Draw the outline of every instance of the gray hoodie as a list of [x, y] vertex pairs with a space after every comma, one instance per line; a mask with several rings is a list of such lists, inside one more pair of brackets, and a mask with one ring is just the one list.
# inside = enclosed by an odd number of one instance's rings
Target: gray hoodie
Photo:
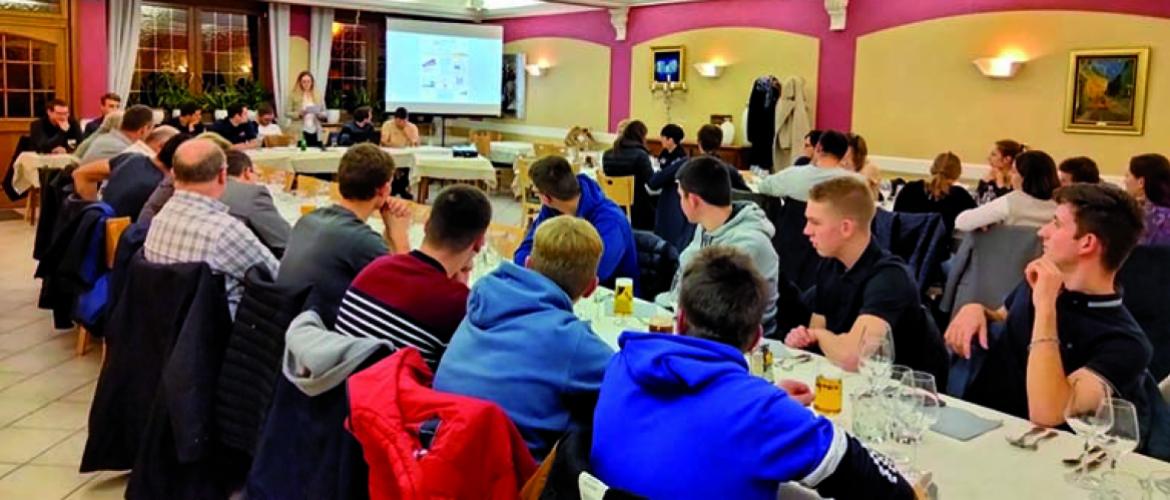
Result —
[[305, 394], [311, 397], [324, 393], [344, 382], [369, 356], [381, 348], [395, 349], [388, 341], [345, 336], [328, 330], [316, 312], [306, 311], [295, 317], [286, 333], [286, 345], [283, 363], [283, 375]]
[[[774, 225], [768, 220], [764, 211], [754, 203], [747, 201], [733, 201], [731, 216], [726, 223], [710, 233], [706, 232], [701, 225], [697, 225], [693, 239], [680, 255], [679, 266], [668, 299], [669, 305], [677, 304], [679, 283], [683, 271], [700, 250], [709, 246], [718, 245], [734, 247], [746, 253], [755, 265], [757, 270], [766, 281], [769, 293], [763, 319], [764, 334], [768, 335], [774, 332], [778, 291], [779, 259], [771, 241], [775, 231]], [[663, 302], [660, 298], [657, 302]]]

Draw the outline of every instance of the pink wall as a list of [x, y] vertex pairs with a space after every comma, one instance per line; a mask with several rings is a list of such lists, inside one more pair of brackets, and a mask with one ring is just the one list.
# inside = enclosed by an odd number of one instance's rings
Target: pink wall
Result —
[[661, 5], [631, 9], [627, 26], [627, 40], [620, 42], [613, 39], [614, 34], [607, 12], [593, 12], [502, 20], [506, 41], [538, 37], [559, 37], [590, 41], [611, 47], [611, 64], [609, 122], [612, 131], [620, 120], [628, 116], [630, 105], [630, 64], [632, 47], [639, 43], [675, 32], [714, 27], [749, 27], [773, 29], [817, 37], [820, 41], [816, 122], [819, 127], [848, 130], [851, 126], [856, 42], [859, 37], [879, 30], [931, 19], [966, 14], [1014, 10], [1077, 10], [1122, 13], [1170, 18], [1170, 2], [1142, 0], [970, 0], [925, 1], [921, 0], [852, 0], [849, 7], [847, 29], [841, 33], [828, 31], [828, 17], [821, 1], [799, 0], [713, 0], [704, 2]]
[[107, 43], [106, 0], [79, 0], [78, 9], [78, 46], [80, 68], [76, 68], [77, 74], [75, 81], [79, 88], [80, 103], [74, 103], [75, 114], [79, 117], [93, 117], [98, 115], [100, 106], [99, 97], [107, 92], [107, 74], [108, 66]]
[[308, 40], [311, 32], [310, 23], [310, 7], [303, 5], [290, 5], [290, 36], [296, 36]]

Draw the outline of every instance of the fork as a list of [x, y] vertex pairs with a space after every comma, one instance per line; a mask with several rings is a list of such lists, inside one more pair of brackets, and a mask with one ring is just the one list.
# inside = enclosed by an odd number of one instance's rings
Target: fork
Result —
[[1035, 426], [1022, 435], [1016, 438], [1009, 438], [1005, 437], [1006, 441], [1011, 445], [1017, 447], [1024, 448], [1027, 439], [1046, 430], [1044, 427]]
[[1046, 430], [1048, 431], [1040, 435], [1030, 443], [1025, 443], [1021, 445], [1021, 449], [1022, 448], [1034, 451], [1038, 449], [1039, 443], [1045, 440], [1050, 439], [1057, 436], [1059, 434], [1053, 430]]

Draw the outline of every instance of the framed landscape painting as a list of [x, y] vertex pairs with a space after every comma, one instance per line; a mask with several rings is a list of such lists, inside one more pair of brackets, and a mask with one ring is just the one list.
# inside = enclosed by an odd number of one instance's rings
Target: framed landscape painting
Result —
[[1150, 48], [1141, 48], [1073, 51], [1070, 55], [1064, 122], [1064, 132], [1106, 134], [1139, 135], [1143, 133], [1149, 57]]

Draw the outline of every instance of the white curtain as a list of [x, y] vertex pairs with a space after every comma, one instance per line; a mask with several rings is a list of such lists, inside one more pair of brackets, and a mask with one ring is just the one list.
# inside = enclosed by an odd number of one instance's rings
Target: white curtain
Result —
[[327, 87], [332, 45], [332, 27], [334, 16], [334, 9], [313, 7], [311, 11], [310, 44], [310, 54], [309, 71], [312, 73], [321, 98], [325, 98]]
[[273, 108], [277, 111], [277, 116], [281, 116], [286, 106], [286, 101], [290, 84], [289, 51], [290, 29], [290, 6], [286, 4], [269, 3], [269, 41], [272, 58], [273, 102]]
[[142, 0], [109, 0], [107, 17], [108, 43], [108, 69], [107, 82], [108, 90], [116, 93], [126, 99], [130, 91], [135, 67], [142, 19]]

